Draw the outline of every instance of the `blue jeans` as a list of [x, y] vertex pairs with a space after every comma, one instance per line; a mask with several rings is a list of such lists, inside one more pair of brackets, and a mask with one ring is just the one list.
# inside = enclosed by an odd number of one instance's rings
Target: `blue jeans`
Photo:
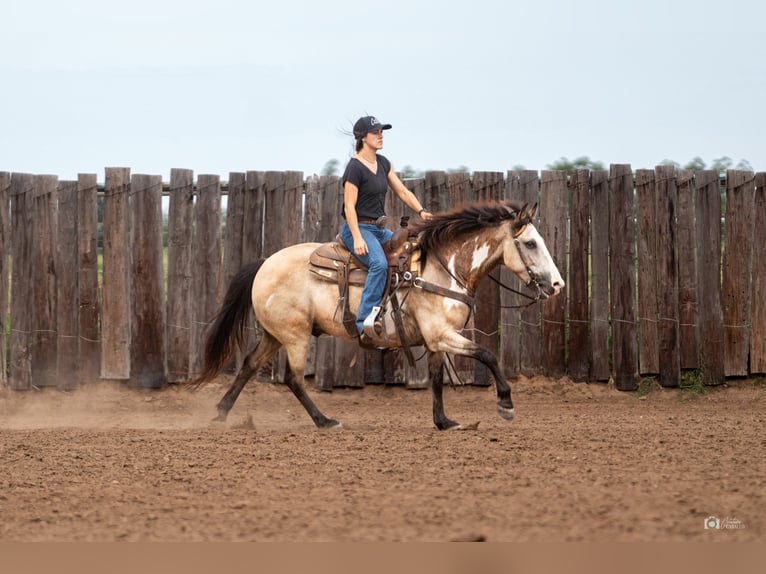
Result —
[[[364, 256], [355, 255], [369, 268], [361, 299], [356, 322], [357, 330], [362, 333], [364, 320], [368, 317], [374, 307], [380, 303], [384, 292], [387, 279], [388, 267], [387, 258], [383, 249], [382, 245], [391, 239], [393, 232], [388, 229], [382, 229], [373, 224], [358, 224], [361, 234], [368, 247], [368, 254]], [[353, 237], [347, 223], [343, 224], [340, 232], [341, 238], [353, 253], [354, 249]]]

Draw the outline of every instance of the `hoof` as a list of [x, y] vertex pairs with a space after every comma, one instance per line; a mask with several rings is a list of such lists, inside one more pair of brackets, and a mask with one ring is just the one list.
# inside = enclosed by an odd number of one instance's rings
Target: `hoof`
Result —
[[500, 416], [504, 419], [510, 421], [514, 419], [514, 408], [503, 407], [502, 405], [498, 404], [497, 409]]
[[435, 421], [435, 425], [438, 430], [442, 431], [459, 430], [460, 424], [454, 421], [448, 419], [439, 423]]
[[469, 424], [460, 424], [456, 427], [454, 427], [454, 430], [468, 431], [477, 430], [479, 426], [480, 422], [481, 421], [477, 421], [477, 422]]
[[225, 424], [227, 419], [227, 415], [228, 413], [223, 412], [219, 412], [219, 413], [216, 417], [211, 420], [211, 424], [214, 425], [218, 425]]
[[341, 422], [333, 419], [329, 419], [322, 424], [317, 426], [322, 429], [333, 429], [344, 428]]
[[478, 422], [467, 424], [456, 424], [445, 429], [449, 431], [468, 431], [477, 430], [480, 423], [480, 421], [476, 421]]

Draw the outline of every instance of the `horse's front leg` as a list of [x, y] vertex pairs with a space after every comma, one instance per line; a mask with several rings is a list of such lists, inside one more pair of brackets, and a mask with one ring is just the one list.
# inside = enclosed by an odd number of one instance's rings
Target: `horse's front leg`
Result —
[[507, 420], [512, 420], [514, 416], [514, 409], [511, 397], [511, 389], [501, 371], [497, 358], [490, 350], [467, 339], [456, 332], [452, 332], [438, 343], [438, 349], [441, 351], [471, 357], [481, 362], [490, 369], [496, 384], [497, 395], [499, 399], [497, 409], [500, 416]]
[[496, 356], [487, 348], [477, 345], [476, 351], [470, 355], [484, 364], [490, 369], [496, 382], [496, 387], [498, 399], [497, 408], [498, 414], [503, 418], [510, 421], [514, 419], [514, 408], [511, 396], [511, 391], [510, 387], [502, 373]]
[[459, 427], [458, 423], [446, 417], [444, 410], [443, 399], [444, 362], [444, 353], [440, 352], [430, 352], [428, 358], [429, 376], [432, 392], [433, 414], [434, 425], [440, 430], [446, 430]]

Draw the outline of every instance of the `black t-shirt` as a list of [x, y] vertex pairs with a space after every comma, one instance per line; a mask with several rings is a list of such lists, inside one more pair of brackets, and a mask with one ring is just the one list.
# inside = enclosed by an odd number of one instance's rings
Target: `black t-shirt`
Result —
[[[347, 165], [342, 180], [343, 186], [348, 181], [357, 186], [358, 192], [356, 207], [357, 217], [365, 219], [376, 219], [385, 214], [385, 203], [388, 186], [387, 177], [391, 169], [391, 164], [387, 158], [378, 154], [376, 158], [377, 164], [377, 173], [374, 173], [357, 158], [352, 158]], [[341, 212], [345, 219], [345, 204]]]

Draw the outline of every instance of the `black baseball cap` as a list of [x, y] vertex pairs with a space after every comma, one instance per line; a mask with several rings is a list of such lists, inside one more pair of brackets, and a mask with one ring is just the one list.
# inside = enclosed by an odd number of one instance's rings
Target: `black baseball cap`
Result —
[[360, 138], [364, 136], [368, 133], [380, 129], [384, 130], [391, 129], [392, 125], [390, 124], [382, 124], [375, 116], [365, 116], [358, 119], [354, 125], [353, 131], [355, 137]]

